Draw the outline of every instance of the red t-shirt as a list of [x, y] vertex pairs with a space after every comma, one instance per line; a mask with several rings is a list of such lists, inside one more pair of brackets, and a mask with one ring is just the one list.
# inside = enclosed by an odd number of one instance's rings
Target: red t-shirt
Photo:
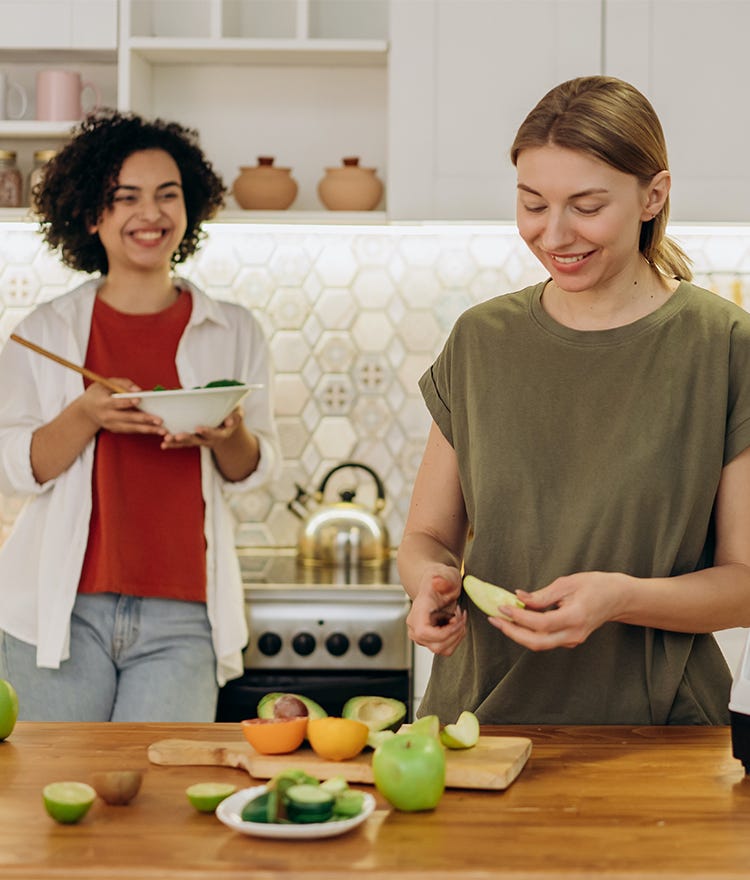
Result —
[[[204, 505], [201, 489], [200, 450], [196, 448], [160, 450], [160, 438], [154, 435], [123, 434], [100, 430], [96, 440], [92, 488], [92, 510], [88, 542], [78, 591], [84, 593], [111, 592], [139, 596], [205, 601], [206, 581], [204, 522]], [[192, 300], [188, 291], [182, 291], [173, 306], [154, 314], [125, 314], [96, 299], [85, 366], [102, 375], [129, 378], [146, 391], [158, 384], [173, 388], [180, 387], [175, 363], [176, 349], [191, 314]]]

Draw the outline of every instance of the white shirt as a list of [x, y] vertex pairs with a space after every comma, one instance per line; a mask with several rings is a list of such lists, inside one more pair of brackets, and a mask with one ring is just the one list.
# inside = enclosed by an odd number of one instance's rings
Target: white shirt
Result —
[[[33, 476], [30, 452], [32, 433], [55, 417], [84, 391], [83, 377], [9, 339], [0, 356], [0, 494], [28, 498], [0, 554], [0, 629], [23, 641], [37, 646], [37, 666], [56, 669], [69, 655], [69, 624], [88, 539], [95, 440], [91, 441], [65, 472], [40, 486]], [[201, 475], [205, 513], [207, 608], [217, 662], [217, 679], [220, 685], [243, 673], [241, 652], [248, 638], [242, 581], [234, 544], [234, 521], [227, 502], [228, 494], [252, 491], [276, 475], [280, 458], [278, 437], [273, 417], [272, 392], [267, 343], [258, 321], [242, 306], [212, 299], [182, 278], [176, 283], [192, 292], [192, 314], [177, 348], [176, 365], [182, 387], [193, 387], [223, 376], [264, 385], [244, 399], [245, 424], [259, 438], [261, 455], [258, 469], [242, 482], [228, 482], [220, 475], [207, 448], [201, 447]], [[17, 334], [75, 363], [83, 364], [87, 349], [95, 295], [103, 279], [94, 279], [39, 307], [17, 326]]]

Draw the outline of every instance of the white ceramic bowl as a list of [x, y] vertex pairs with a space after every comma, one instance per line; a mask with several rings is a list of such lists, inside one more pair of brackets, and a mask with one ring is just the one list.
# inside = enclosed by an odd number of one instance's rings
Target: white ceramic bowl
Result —
[[363, 809], [357, 816], [347, 819], [336, 820], [320, 823], [297, 824], [291, 823], [261, 823], [244, 821], [241, 817], [242, 810], [249, 801], [267, 790], [267, 786], [257, 786], [236, 792], [221, 802], [216, 810], [216, 816], [223, 824], [245, 835], [288, 840], [305, 840], [338, 836], [347, 832], [362, 824], [375, 811], [376, 801], [372, 794], [363, 791], [364, 798]]
[[166, 390], [162, 391], [145, 391], [129, 393], [117, 393], [112, 396], [120, 399], [139, 398], [141, 402], [139, 407], [142, 411], [158, 416], [163, 420], [164, 426], [171, 434], [192, 433], [199, 427], [214, 427], [220, 425], [225, 418], [252, 390], [263, 386], [245, 384], [207, 388]]

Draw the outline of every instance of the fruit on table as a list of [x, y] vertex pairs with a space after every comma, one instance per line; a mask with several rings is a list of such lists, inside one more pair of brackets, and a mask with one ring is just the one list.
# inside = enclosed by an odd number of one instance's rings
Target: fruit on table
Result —
[[302, 743], [306, 734], [309, 718], [305, 715], [296, 717], [262, 718], [247, 719], [240, 722], [243, 734], [248, 743], [258, 752], [262, 754], [285, 754], [295, 751]]
[[96, 792], [93, 787], [85, 783], [74, 781], [64, 781], [47, 784], [44, 788], [42, 794], [44, 806], [49, 815], [56, 821], [63, 824], [72, 824], [81, 820], [89, 810], [96, 797]]
[[440, 732], [440, 739], [443, 745], [452, 749], [464, 749], [474, 747], [479, 742], [480, 730], [479, 721], [473, 712], [466, 710], [461, 713], [454, 724], [447, 724]]
[[309, 718], [307, 728], [307, 737], [310, 744], [317, 755], [325, 759], [337, 761], [349, 759], [360, 753], [366, 745], [370, 731], [366, 724], [357, 720], [337, 717]]
[[14, 728], [18, 714], [18, 702], [17, 693], [9, 681], [0, 679], [0, 741], [4, 740], [10, 735]]
[[504, 616], [499, 608], [506, 606], [524, 607], [524, 603], [508, 590], [482, 580], [472, 575], [465, 575], [463, 579], [463, 588], [471, 600], [487, 615], [493, 617]]
[[349, 699], [344, 705], [342, 711], [342, 716], [360, 721], [366, 724], [371, 731], [379, 731], [389, 729], [395, 730], [406, 716], [407, 706], [398, 699], [374, 696], [357, 696]]
[[439, 738], [440, 732], [440, 724], [439, 717], [433, 714], [424, 716], [416, 720], [410, 724], [403, 725], [399, 728], [398, 733], [417, 733], [429, 735], [435, 738]]
[[192, 784], [186, 790], [186, 796], [195, 809], [201, 812], [214, 812], [216, 808], [225, 798], [234, 793], [236, 786], [227, 783], [207, 782]]
[[[310, 718], [323, 718], [327, 716], [326, 711], [317, 703], [307, 697], [298, 694], [273, 692], [265, 695], [259, 702], [257, 708], [257, 714], [259, 718], [290, 717], [305, 715]], [[307, 712], [303, 712], [306, 707]]]
[[372, 760], [373, 777], [377, 789], [397, 810], [410, 812], [435, 809], [441, 798], [445, 787], [446, 761], [444, 748], [436, 737], [427, 734], [407, 732], [398, 734], [386, 740], [375, 750]]
[[91, 783], [96, 792], [108, 805], [126, 805], [133, 799], [140, 789], [143, 775], [142, 771], [129, 770], [98, 771], [91, 775]]

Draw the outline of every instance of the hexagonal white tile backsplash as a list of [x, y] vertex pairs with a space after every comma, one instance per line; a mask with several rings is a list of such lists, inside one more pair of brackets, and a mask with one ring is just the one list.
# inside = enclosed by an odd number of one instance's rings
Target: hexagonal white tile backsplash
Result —
[[[412, 485], [430, 422], [417, 388], [417, 380], [438, 353], [457, 315], [474, 303], [542, 279], [543, 272], [510, 225], [323, 227], [211, 223], [204, 247], [181, 272], [216, 297], [240, 303], [257, 314], [269, 338], [275, 376], [277, 415], [284, 457], [283, 471], [277, 482], [235, 506], [238, 544], [294, 544], [300, 522], [286, 507], [298, 484], [309, 490], [317, 489], [324, 475], [339, 462], [352, 459], [371, 466], [384, 482], [387, 505], [384, 513], [394, 545], [400, 540]], [[31, 223], [0, 223], [0, 342], [4, 343], [15, 324], [39, 302], [63, 293], [82, 280], [47, 251]], [[672, 228], [671, 232], [694, 260], [698, 282], [746, 307], [750, 306], [750, 227], [693, 227]], [[363, 471], [347, 470], [332, 480], [328, 492], [335, 499], [337, 490], [357, 484], [358, 500], [371, 505], [375, 496], [371, 478]], [[17, 500], [0, 497], [0, 541], [10, 528], [21, 506]]]

